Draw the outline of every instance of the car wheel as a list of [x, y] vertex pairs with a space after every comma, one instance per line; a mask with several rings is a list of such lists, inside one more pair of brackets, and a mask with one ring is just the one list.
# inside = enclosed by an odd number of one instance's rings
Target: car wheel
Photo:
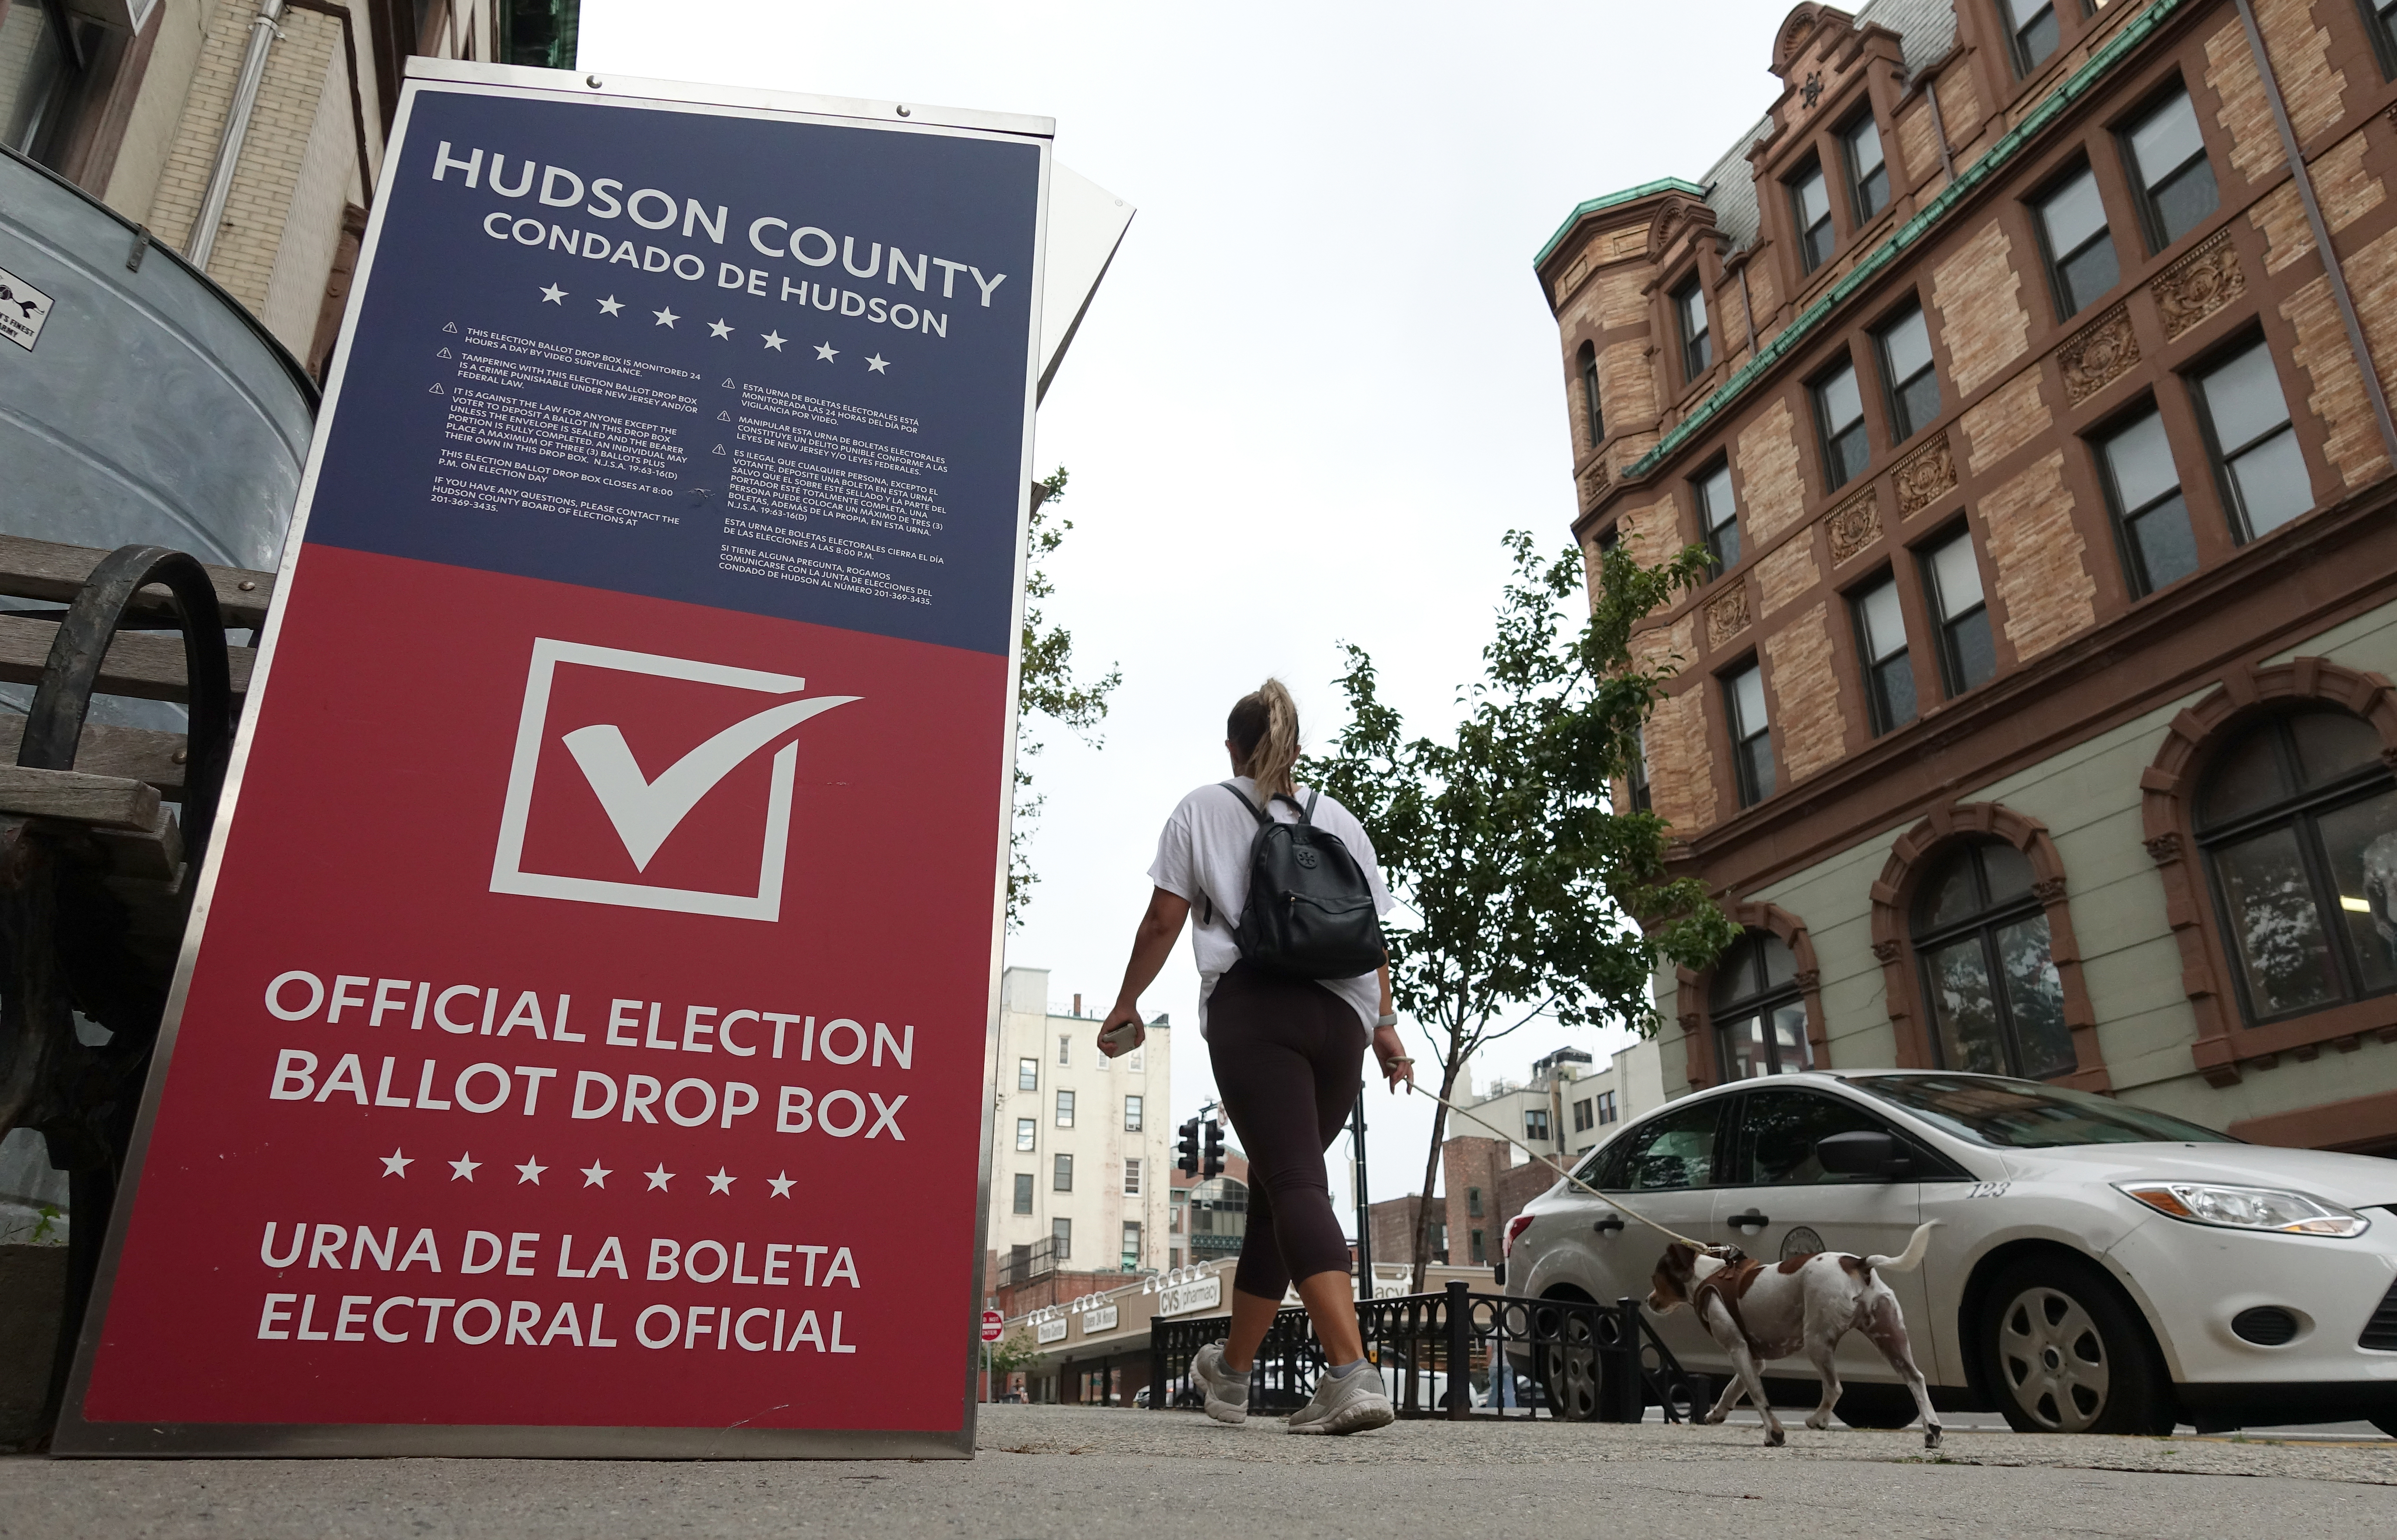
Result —
[[1558, 1420], [1596, 1421], [1601, 1402], [1600, 1356], [1588, 1312], [1550, 1307], [1533, 1309], [1535, 1343], [1534, 1372], [1541, 1391]]
[[1980, 1332], [1985, 1363], [2001, 1413], [2016, 1432], [2168, 1435], [2175, 1420], [2168, 1379], [2143, 1325], [2104, 1276], [2085, 1261], [2043, 1255], [2015, 1264], [1999, 1276], [1986, 1296]]

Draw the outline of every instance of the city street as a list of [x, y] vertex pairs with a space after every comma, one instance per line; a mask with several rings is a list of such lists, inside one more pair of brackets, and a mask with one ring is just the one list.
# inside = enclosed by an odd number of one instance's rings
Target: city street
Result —
[[1791, 1429], [1787, 1450], [1761, 1449], [1756, 1428], [1408, 1423], [1346, 1440], [1290, 1439], [1273, 1418], [1229, 1429], [1187, 1413], [1005, 1405], [984, 1409], [979, 1456], [971, 1463], [675, 1464], [488, 1461], [73, 1462], [23, 1458], [0, 1463], [0, 1536], [83, 1536], [826, 1535], [1086, 1536], [1199, 1522], [1209, 1533], [1284, 1537], [1448, 1536], [1506, 1527], [1530, 1533], [1585, 1533], [1599, 1526], [1645, 1539], [1732, 1533], [1807, 1536], [2185, 1536], [2235, 1510], [2269, 1514], [2277, 1533], [2312, 1537], [2382, 1536], [2397, 1531], [2397, 1444], [2197, 1439], [2051, 1438], [1952, 1430], [1940, 1455], [1925, 1457], [1917, 1433]]

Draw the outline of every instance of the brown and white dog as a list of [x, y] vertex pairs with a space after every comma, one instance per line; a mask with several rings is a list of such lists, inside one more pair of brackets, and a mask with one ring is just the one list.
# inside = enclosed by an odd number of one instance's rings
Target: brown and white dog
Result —
[[1894, 1257], [1825, 1252], [1790, 1256], [1775, 1265], [1762, 1264], [1728, 1246], [1699, 1249], [1679, 1241], [1668, 1246], [1654, 1273], [1648, 1306], [1660, 1314], [1688, 1304], [1730, 1357], [1737, 1374], [1704, 1420], [1721, 1423], [1745, 1393], [1762, 1415], [1768, 1447], [1785, 1443], [1785, 1431], [1771, 1407], [1760, 1376], [1762, 1364], [1804, 1351], [1823, 1384], [1819, 1406], [1805, 1420], [1809, 1428], [1826, 1428], [1841, 1390], [1834, 1361], [1837, 1342], [1852, 1329], [1865, 1333], [1901, 1377], [1920, 1408], [1927, 1448], [1939, 1448], [1942, 1429], [1911, 1352], [1898, 1300], [1876, 1273], [1911, 1271], [1922, 1264], [1935, 1220], [1918, 1225], [1903, 1253]]

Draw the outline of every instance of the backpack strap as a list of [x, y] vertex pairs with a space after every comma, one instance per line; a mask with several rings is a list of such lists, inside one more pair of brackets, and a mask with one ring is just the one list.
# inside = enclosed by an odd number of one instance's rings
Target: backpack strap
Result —
[[[1319, 799], [1320, 790], [1311, 789], [1306, 806], [1300, 811], [1300, 822], [1312, 826], [1312, 814]], [[1294, 799], [1285, 799], [1292, 801], [1292, 805], [1296, 806]]]
[[1233, 782], [1228, 781], [1219, 784], [1234, 795], [1260, 825], [1268, 825], [1273, 822], [1268, 813], [1252, 802]]

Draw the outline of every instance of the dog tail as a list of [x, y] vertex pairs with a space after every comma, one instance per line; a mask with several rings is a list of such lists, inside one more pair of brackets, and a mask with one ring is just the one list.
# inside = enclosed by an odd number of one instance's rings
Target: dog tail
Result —
[[1921, 1224], [1914, 1231], [1905, 1251], [1897, 1256], [1872, 1255], [1863, 1259], [1868, 1268], [1900, 1272], [1909, 1272], [1919, 1267], [1926, 1255], [1930, 1233], [1941, 1223], [1937, 1219]]

